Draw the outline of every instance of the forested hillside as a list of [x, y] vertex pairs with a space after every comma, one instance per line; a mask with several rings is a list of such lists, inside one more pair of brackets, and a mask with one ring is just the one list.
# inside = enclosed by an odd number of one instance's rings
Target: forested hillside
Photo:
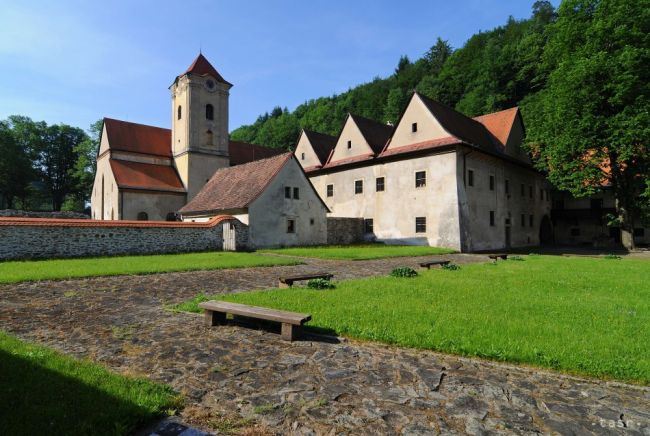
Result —
[[394, 74], [386, 78], [376, 78], [370, 82], [353, 88], [342, 94], [310, 100], [290, 112], [279, 107], [259, 117], [254, 124], [240, 127], [231, 133], [233, 139], [256, 143], [274, 147], [289, 148], [294, 146], [301, 127], [333, 135], [337, 135], [348, 111], [368, 118], [385, 122], [395, 122], [411, 93], [415, 90], [455, 108], [468, 115], [474, 116], [511, 107], [522, 103], [526, 96], [539, 90], [545, 83], [547, 74], [540, 66], [541, 55], [548, 36], [545, 30], [556, 18], [555, 10], [547, 0], [534, 3], [531, 18], [519, 21], [511, 18], [506, 24], [487, 32], [481, 32], [470, 38], [462, 48], [454, 50], [440, 37], [421, 58], [413, 61], [404, 56], [399, 59]]

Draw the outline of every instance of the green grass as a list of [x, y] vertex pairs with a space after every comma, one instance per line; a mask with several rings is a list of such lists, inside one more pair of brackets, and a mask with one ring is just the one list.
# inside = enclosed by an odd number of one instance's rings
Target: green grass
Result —
[[24, 342], [0, 330], [0, 405], [0, 420], [3, 434], [51, 434], [62, 435], [101, 434], [124, 434], [129, 433], [156, 417], [165, 415], [182, 406], [182, 401], [170, 388], [145, 379], [117, 375], [96, 364], [71, 358], [48, 348]]
[[[551, 368], [571, 373], [650, 384], [650, 261], [628, 259], [620, 260], [533, 256], [526, 256], [523, 261], [500, 261], [496, 263], [464, 265], [458, 270], [441, 270], [421, 271], [417, 278], [380, 277], [339, 282], [335, 289], [325, 291], [297, 288], [233, 294], [218, 297], [226, 301], [311, 313], [313, 318], [308, 325], [351, 337], [400, 345]], [[183, 305], [183, 310], [198, 311], [197, 305], [203, 295]]]
[[283, 265], [294, 265], [301, 262], [295, 260], [251, 253], [233, 252], [202, 252], [178, 254], [131, 256], [44, 260], [0, 262], [0, 283], [12, 283], [24, 281], [51, 280], [86, 277], [157, 273], [185, 271], [208, 270]]
[[453, 253], [454, 250], [443, 248], [424, 246], [408, 246], [377, 244], [358, 244], [360, 245], [338, 246], [322, 246], [285, 248], [260, 250], [260, 252], [264, 252], [294, 256], [342, 260], [364, 260], [397, 257], [436, 255]]

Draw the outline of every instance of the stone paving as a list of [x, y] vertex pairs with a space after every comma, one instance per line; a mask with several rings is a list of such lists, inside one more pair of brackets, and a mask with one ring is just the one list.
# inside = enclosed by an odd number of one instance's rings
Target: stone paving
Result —
[[[229, 325], [207, 329], [199, 315], [169, 312], [164, 306], [186, 300], [200, 292], [214, 294], [276, 286], [279, 275], [325, 270], [334, 273], [337, 279], [385, 274], [397, 266], [415, 266], [422, 258], [403, 258], [356, 262], [312, 260], [297, 266], [100, 278], [64, 281], [0, 285], [0, 327], [22, 338], [48, 345], [75, 356], [89, 358], [122, 373], [144, 375], [169, 385], [186, 396], [187, 404], [179, 419], [209, 432], [243, 432], [247, 434], [633, 434], [650, 435], [650, 389], [618, 383], [574, 378], [547, 371], [377, 344], [314, 336], [292, 343], [280, 341], [278, 335], [265, 328]], [[450, 255], [454, 263], [486, 261], [485, 255]]]

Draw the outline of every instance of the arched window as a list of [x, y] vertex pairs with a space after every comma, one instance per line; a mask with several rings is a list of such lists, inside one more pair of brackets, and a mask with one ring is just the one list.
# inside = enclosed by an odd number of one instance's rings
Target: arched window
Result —
[[182, 108], [180, 104], [177, 109], [177, 118], [179, 121], [182, 117]]
[[148, 219], [148, 214], [145, 212], [139, 212], [137, 215], [137, 220], [143, 221], [147, 221]]
[[209, 120], [213, 120], [214, 118], [214, 110], [213, 105], [209, 104], [207, 104], [206, 107], [206, 119]]

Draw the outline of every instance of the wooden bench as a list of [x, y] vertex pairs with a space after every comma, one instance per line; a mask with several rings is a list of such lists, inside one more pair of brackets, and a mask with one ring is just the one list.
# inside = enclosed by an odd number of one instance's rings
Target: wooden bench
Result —
[[507, 260], [508, 256], [508, 254], [492, 254], [488, 256], [491, 259], [495, 261], [497, 261], [499, 258], [503, 260]]
[[206, 325], [213, 326], [226, 323], [226, 314], [236, 315], [281, 323], [281, 339], [291, 341], [296, 339], [300, 336], [303, 324], [311, 319], [311, 315], [246, 305], [215, 300], [201, 303], [198, 306], [204, 310], [204, 318]]
[[311, 274], [299, 275], [294, 276], [280, 277], [279, 280], [279, 288], [287, 288], [292, 286], [295, 281], [302, 281], [320, 278], [329, 280], [334, 276], [329, 273], [315, 273]]
[[432, 261], [428, 261], [420, 263], [420, 267], [430, 269], [432, 265], [433, 266], [439, 266], [441, 267], [445, 265], [447, 265], [451, 262], [448, 260], [430, 260]]

